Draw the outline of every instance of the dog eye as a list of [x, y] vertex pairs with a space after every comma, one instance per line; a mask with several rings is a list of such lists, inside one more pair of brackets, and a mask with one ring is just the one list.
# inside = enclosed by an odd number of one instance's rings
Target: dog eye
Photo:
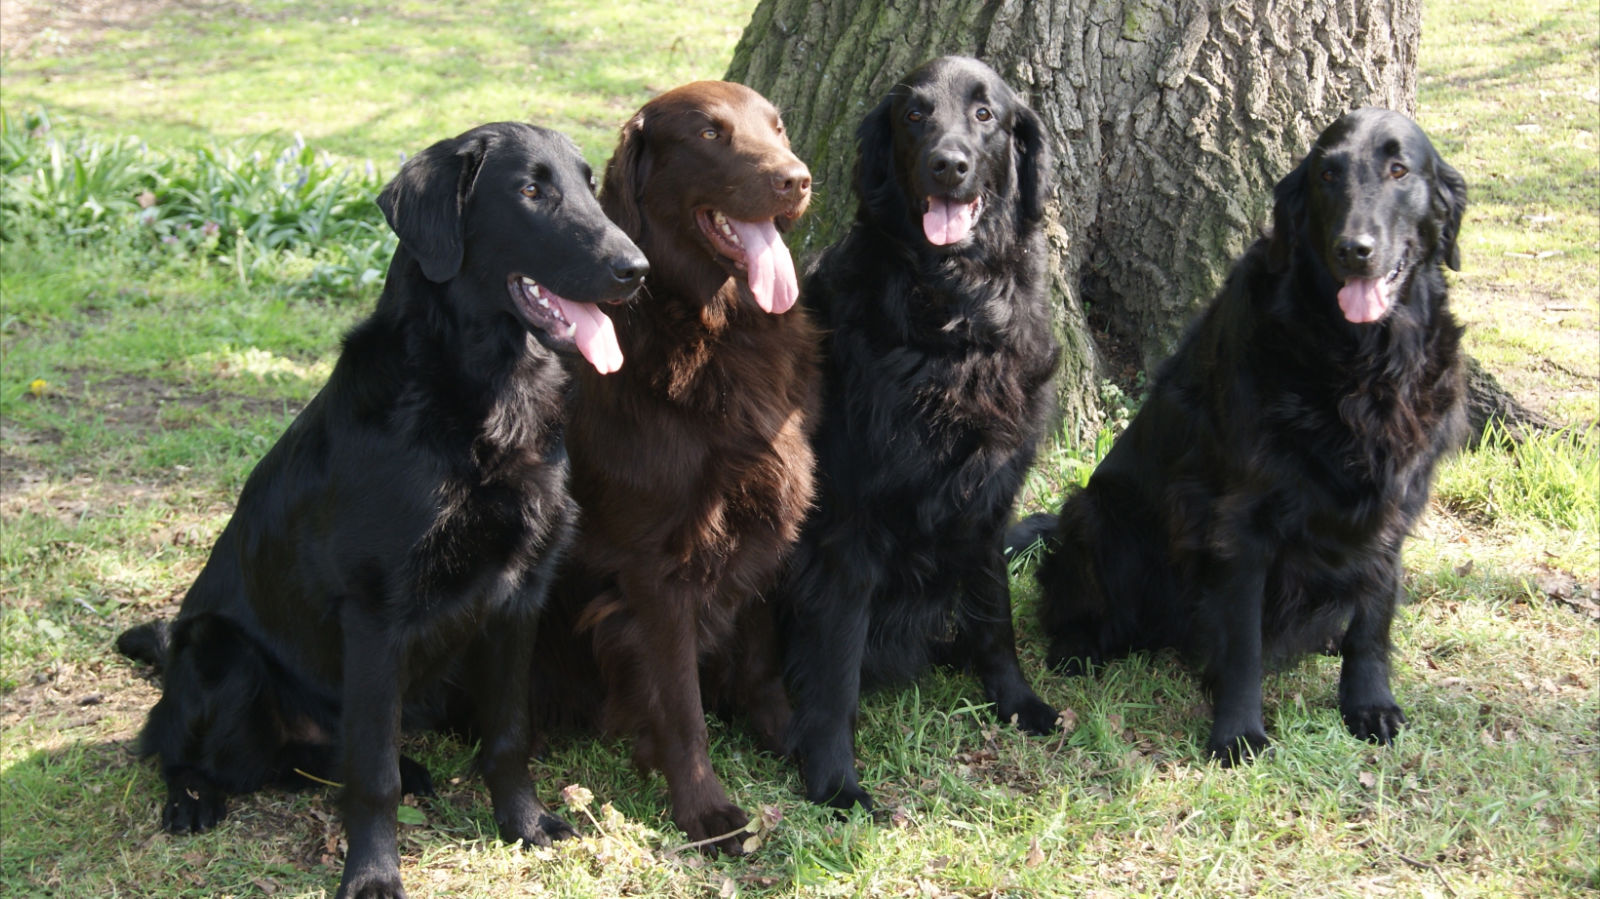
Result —
[[539, 198], [541, 191], [537, 184], [529, 184], [521, 188], [522, 195], [530, 199]]
[[700, 138], [707, 140], [716, 140], [720, 135], [716, 129], [712, 128], [706, 128], [700, 132]]
[[1321, 180], [1327, 183], [1332, 183], [1335, 179], [1335, 172], [1331, 169], [1324, 169], [1321, 174]]
[[1389, 173], [1391, 177], [1397, 180], [1408, 174], [1409, 170], [1405, 165], [1399, 162], [1392, 162], [1389, 167]]
[[979, 107], [975, 113], [975, 118], [981, 122], [988, 122], [994, 118], [992, 111], [986, 107]]
[[924, 115], [921, 111], [911, 110], [906, 115], [907, 122], [918, 123], [924, 120]]

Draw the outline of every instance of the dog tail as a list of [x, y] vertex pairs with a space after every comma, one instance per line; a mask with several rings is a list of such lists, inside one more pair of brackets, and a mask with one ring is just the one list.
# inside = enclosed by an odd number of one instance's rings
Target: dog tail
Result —
[[170, 630], [168, 622], [164, 620], [155, 620], [129, 629], [121, 634], [114, 643], [119, 652], [131, 659], [149, 664], [159, 673], [164, 669], [170, 641]]
[[1035, 513], [1024, 518], [1012, 525], [1007, 531], [1005, 537], [1005, 553], [1008, 559], [1015, 559], [1033, 547], [1036, 542], [1044, 541], [1048, 545], [1050, 535], [1057, 529], [1058, 515], [1054, 513]]

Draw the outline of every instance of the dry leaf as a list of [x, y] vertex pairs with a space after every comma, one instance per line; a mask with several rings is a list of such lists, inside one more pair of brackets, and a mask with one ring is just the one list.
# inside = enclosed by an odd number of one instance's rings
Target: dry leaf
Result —
[[1058, 722], [1064, 732], [1069, 733], [1075, 730], [1078, 724], [1078, 716], [1075, 710], [1071, 708], [1064, 708], [1059, 710], [1058, 715]]
[[1024, 858], [1023, 862], [1026, 867], [1036, 867], [1044, 862], [1046, 859], [1045, 855], [1040, 846], [1037, 837], [1031, 839], [1029, 848]]

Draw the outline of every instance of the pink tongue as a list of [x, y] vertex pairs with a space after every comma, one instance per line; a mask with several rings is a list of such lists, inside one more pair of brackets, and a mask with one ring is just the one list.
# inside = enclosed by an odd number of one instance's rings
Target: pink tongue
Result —
[[1389, 304], [1387, 285], [1383, 279], [1360, 279], [1352, 278], [1338, 291], [1338, 302], [1347, 320], [1353, 323], [1366, 323], [1375, 321], [1382, 317]]
[[779, 315], [792, 307], [798, 295], [798, 282], [792, 258], [773, 221], [747, 222], [729, 218], [728, 221], [744, 248], [747, 279], [753, 297], [764, 311]]
[[572, 338], [580, 352], [601, 375], [608, 374], [616, 371], [622, 367], [623, 355], [611, 320], [594, 304], [572, 302], [560, 298], [546, 290], [545, 296], [575, 328]]
[[923, 218], [923, 229], [929, 242], [938, 246], [953, 244], [964, 238], [974, 226], [978, 200], [965, 204], [959, 204], [945, 199], [929, 197], [928, 209]]

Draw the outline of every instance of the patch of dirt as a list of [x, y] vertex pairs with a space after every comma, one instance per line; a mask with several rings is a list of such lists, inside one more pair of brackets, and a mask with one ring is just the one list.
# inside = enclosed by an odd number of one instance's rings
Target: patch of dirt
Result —
[[[103, 417], [108, 424], [122, 426], [141, 433], [161, 427], [160, 418], [163, 408], [170, 404], [193, 409], [221, 406], [226, 400], [237, 400], [246, 415], [252, 416], [277, 412], [284, 408], [282, 400], [226, 391], [215, 388], [191, 390], [164, 380], [131, 374], [118, 375], [91, 382], [80, 372], [70, 373], [67, 383], [53, 394], [64, 400], [86, 404]], [[297, 406], [290, 405], [288, 411], [293, 414], [299, 411]]]
[[[108, 428], [123, 431], [132, 443], [168, 426], [163, 420], [164, 409], [170, 406], [199, 410], [237, 403], [241, 420], [279, 414], [296, 415], [303, 406], [279, 398], [232, 392], [216, 388], [193, 390], [166, 380], [127, 373], [93, 381], [82, 372], [69, 372], [63, 382], [51, 384], [40, 397], [27, 396], [26, 401], [49, 404], [63, 414], [78, 418], [98, 416]], [[8, 497], [35, 487], [50, 477], [48, 469], [33, 460], [64, 440], [62, 432], [53, 428], [31, 429], [8, 423], [0, 426], [0, 496]], [[129, 498], [138, 499], [149, 485], [129, 484]]]
[[129, 742], [129, 750], [146, 713], [159, 696], [159, 688], [150, 671], [109, 653], [82, 663], [59, 661], [41, 666], [9, 693], [0, 694], [0, 729], [9, 740], [26, 741], [37, 749], [49, 749], [49, 741], [19, 732], [27, 728], [47, 728], [58, 735], [51, 739], [74, 740], [91, 734], [94, 738]]
[[[1537, 290], [1498, 284], [1453, 287], [1450, 306], [1467, 326], [1466, 344], [1470, 353], [1474, 330], [1483, 329], [1487, 340], [1514, 342], [1521, 351], [1516, 363], [1486, 366], [1511, 396], [1533, 411], [1555, 420], [1559, 426], [1594, 427], [1596, 420], [1584, 420], [1572, 410], [1596, 409], [1595, 397], [1600, 394], [1600, 314], [1591, 303]], [[1538, 352], [1517, 338], [1521, 334], [1534, 335], [1534, 341], [1548, 350]]]

